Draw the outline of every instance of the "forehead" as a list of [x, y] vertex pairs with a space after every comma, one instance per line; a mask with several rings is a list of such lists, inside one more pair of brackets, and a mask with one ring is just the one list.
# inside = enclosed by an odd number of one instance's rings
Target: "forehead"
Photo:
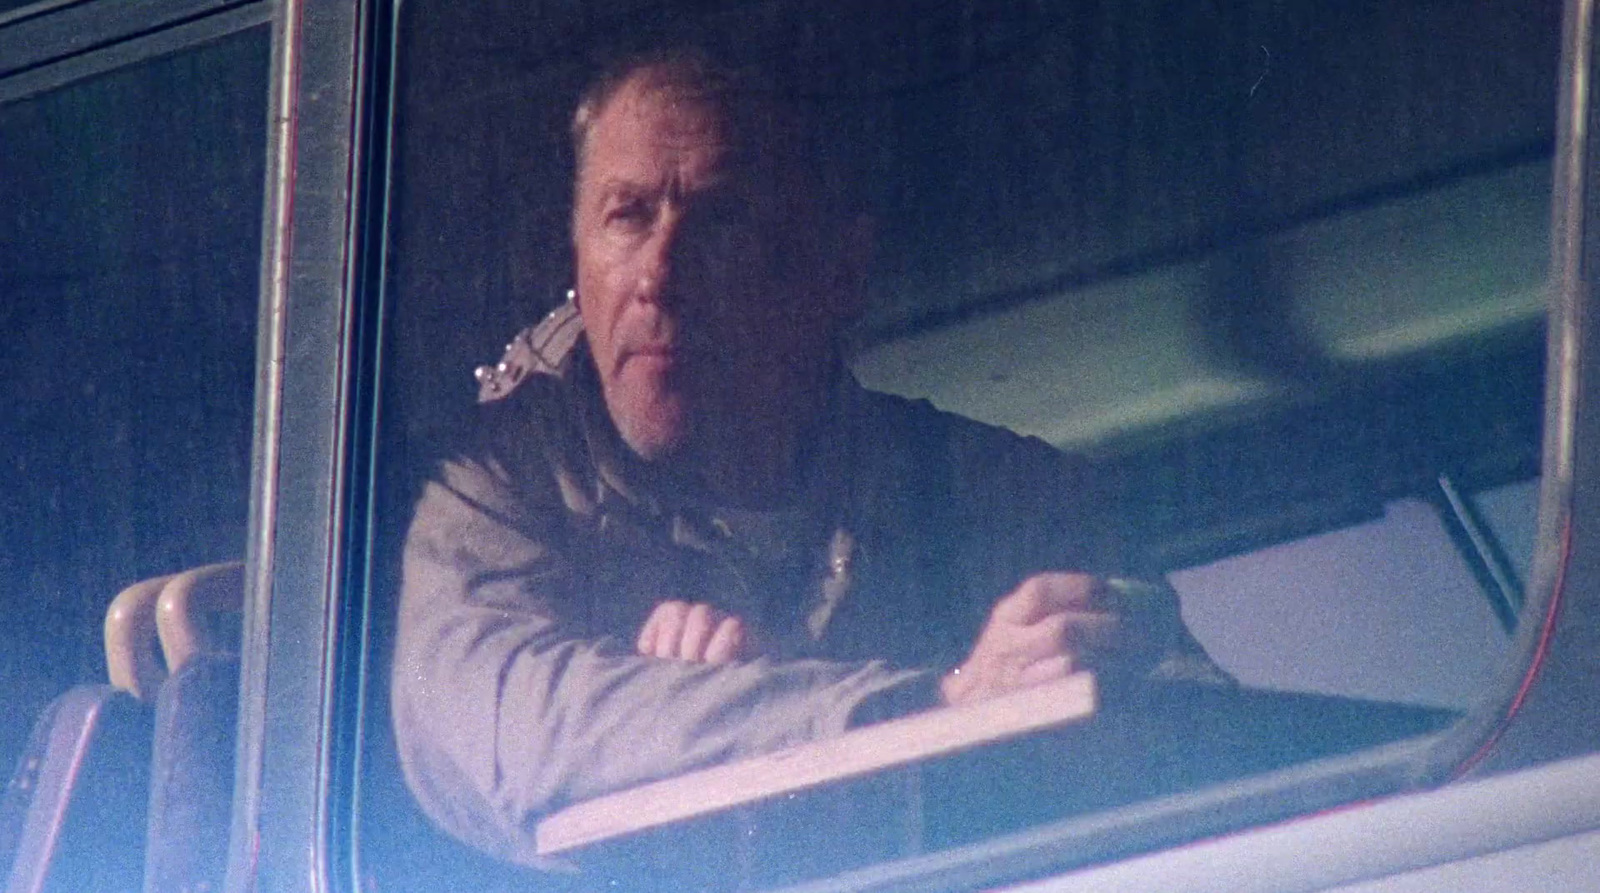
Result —
[[611, 177], [650, 176], [664, 169], [686, 166], [708, 172], [726, 163], [730, 145], [727, 115], [714, 100], [686, 86], [659, 82], [647, 72], [630, 77], [601, 108], [593, 120], [581, 159], [580, 180], [595, 176]]

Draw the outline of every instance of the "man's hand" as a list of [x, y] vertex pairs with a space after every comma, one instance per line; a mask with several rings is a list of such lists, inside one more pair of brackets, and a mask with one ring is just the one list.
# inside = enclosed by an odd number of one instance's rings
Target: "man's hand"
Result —
[[690, 603], [674, 600], [657, 604], [644, 624], [637, 642], [639, 654], [660, 658], [719, 664], [745, 656], [748, 639], [743, 620], [704, 603]]
[[1085, 657], [1119, 650], [1123, 631], [1120, 617], [1106, 607], [1108, 591], [1103, 580], [1083, 573], [1045, 573], [1030, 578], [997, 602], [966, 660], [939, 682], [944, 702], [952, 705], [978, 701], [1066, 676], [1085, 663]]

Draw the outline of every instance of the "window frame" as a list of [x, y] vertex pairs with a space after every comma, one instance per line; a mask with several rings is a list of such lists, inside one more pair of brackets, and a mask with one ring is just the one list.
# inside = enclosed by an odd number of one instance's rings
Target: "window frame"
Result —
[[[0, 12], [0, 106], [32, 102], [53, 91], [66, 90], [98, 77], [119, 75], [125, 71], [272, 25], [275, 0], [177, 0], [173, 2], [117, 2], [113, 0], [43, 0]], [[120, 853], [117, 862], [137, 866], [143, 855], [138, 852], [131, 863]], [[82, 630], [98, 639], [99, 628]], [[35, 717], [23, 716], [17, 721], [30, 724]], [[100, 594], [109, 602], [114, 591]], [[275, 35], [270, 39], [275, 49], [279, 44]], [[265, 187], [264, 180], [250, 184]], [[143, 831], [134, 836], [143, 841]]]
[[[388, 0], [283, 0], [276, 4], [254, 464], [237, 779], [227, 889], [293, 890], [354, 884], [355, 783], [365, 656], [378, 379], [385, 322], [384, 280], [395, 19], [399, 4]], [[1587, 175], [1596, 163], [1589, 135], [1600, 120], [1587, 88], [1600, 71], [1593, 51], [1594, 3], [1568, 0], [1565, 13], [1556, 160], [1553, 263], [1539, 538], [1513, 653], [1520, 655], [1464, 719], [1437, 735], [1318, 761], [1212, 788], [1066, 821], [951, 851], [880, 865], [811, 885], [804, 889], [964, 889], [1044, 876], [1349, 804], [1443, 784], [1477, 766], [1505, 770], [1593, 750], [1572, 729], [1600, 725], [1600, 692], [1582, 688], [1582, 610], [1562, 610], [1568, 598], [1593, 605], [1600, 595], [1600, 545], [1586, 520], [1600, 510], [1600, 422], [1584, 396], [1600, 387], [1600, 330], [1586, 320], [1595, 299], [1585, 273], [1600, 250], [1600, 236], [1588, 226], [1600, 203]], [[1571, 715], [1571, 692], [1578, 692], [1579, 718]]]
[[241, 656], [241, 686], [232, 828], [225, 890], [324, 889], [354, 877], [350, 841], [361, 669], [371, 451], [383, 299], [381, 274], [388, 117], [387, 39], [396, 4], [364, 0], [280, 0], [274, 8], [268, 157], [257, 355], [256, 428]]
[[183, 0], [174, 3], [140, 4], [43, 0], [0, 15], [0, 103], [10, 102], [110, 70], [266, 23], [273, 9], [270, 0]]

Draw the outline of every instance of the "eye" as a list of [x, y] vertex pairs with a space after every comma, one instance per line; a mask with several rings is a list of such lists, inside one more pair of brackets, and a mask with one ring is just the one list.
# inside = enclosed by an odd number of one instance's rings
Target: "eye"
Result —
[[603, 225], [609, 229], [615, 229], [627, 232], [643, 231], [649, 227], [655, 216], [655, 210], [650, 203], [639, 197], [625, 197], [609, 202], [602, 218]]

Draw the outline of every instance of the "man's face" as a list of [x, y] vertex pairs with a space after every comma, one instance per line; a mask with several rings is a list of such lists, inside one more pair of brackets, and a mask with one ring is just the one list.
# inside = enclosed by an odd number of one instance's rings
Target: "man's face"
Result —
[[689, 445], [703, 429], [764, 409], [764, 402], [785, 399], [796, 370], [822, 353], [840, 314], [823, 283], [830, 262], [818, 248], [820, 222], [805, 196], [785, 195], [778, 176], [759, 160], [736, 164], [721, 111], [689, 94], [636, 77], [620, 88], [593, 121], [576, 183], [573, 233], [579, 306], [611, 417], [626, 443], [646, 460], [669, 455]]

